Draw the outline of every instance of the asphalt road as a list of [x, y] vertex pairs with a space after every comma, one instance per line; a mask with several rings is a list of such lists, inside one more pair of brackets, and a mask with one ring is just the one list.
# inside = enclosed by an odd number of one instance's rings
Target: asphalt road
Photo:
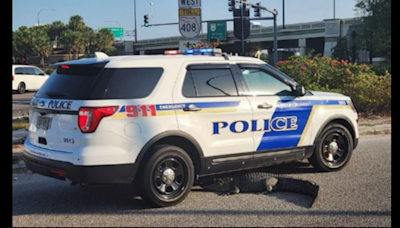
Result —
[[29, 110], [29, 103], [31, 99], [35, 92], [27, 92], [23, 94], [19, 94], [15, 92], [13, 92], [12, 95], [12, 113], [13, 117], [19, 117], [17, 116], [27, 115]]
[[139, 197], [133, 197], [133, 186], [101, 186], [93, 187], [69, 186], [70, 182], [55, 180], [35, 174], [14, 174], [12, 200], [12, 226], [107, 226], [113, 227], [122, 226], [164, 226], [168, 227], [185, 226], [204, 226], [211, 227], [221, 226], [271, 226], [280, 227], [295, 226], [332, 227], [336, 226], [347, 227], [391, 227], [391, 135], [377, 135], [373, 136], [362, 136], [358, 147], [354, 152], [351, 162], [341, 171], [330, 173], [314, 173], [311, 167], [300, 163], [265, 169], [267, 171], [282, 173], [314, 181], [320, 185], [319, 197], [311, 209], [305, 207], [310, 203], [310, 198], [299, 194], [289, 193], [271, 193], [270, 195], [242, 194], [227, 196], [219, 196], [215, 193], [201, 191], [193, 189], [186, 200], [176, 206], [165, 208], [148, 208]]

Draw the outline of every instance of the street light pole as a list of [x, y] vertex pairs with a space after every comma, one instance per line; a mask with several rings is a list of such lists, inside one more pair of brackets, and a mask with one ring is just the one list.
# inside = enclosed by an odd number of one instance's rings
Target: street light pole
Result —
[[333, 19], [335, 19], [335, 0], [333, 0]]
[[39, 16], [41, 12], [42, 11], [47, 10], [56, 11], [53, 9], [42, 9], [38, 12], [37, 16], [38, 26], [40, 25]]

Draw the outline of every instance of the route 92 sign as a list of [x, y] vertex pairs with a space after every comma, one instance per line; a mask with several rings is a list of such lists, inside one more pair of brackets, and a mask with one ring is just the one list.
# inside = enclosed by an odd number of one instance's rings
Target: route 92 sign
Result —
[[193, 38], [200, 34], [201, 28], [201, 8], [186, 8], [184, 9], [179, 9], [179, 30], [182, 36], [188, 38]]

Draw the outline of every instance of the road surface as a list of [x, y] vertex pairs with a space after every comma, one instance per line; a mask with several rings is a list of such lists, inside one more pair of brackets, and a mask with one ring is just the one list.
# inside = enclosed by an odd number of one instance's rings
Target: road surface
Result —
[[228, 196], [219, 196], [215, 193], [201, 191], [193, 189], [186, 200], [176, 206], [165, 208], [148, 208], [139, 197], [133, 197], [133, 186], [101, 186], [93, 187], [69, 186], [70, 182], [55, 180], [35, 174], [12, 174], [18, 180], [13, 180], [12, 207], [12, 226], [108, 226], [112, 227], [129, 226], [151, 226], [155, 227], [164, 226], [168, 227], [179, 226], [206, 226], [210, 227], [237, 226], [284, 226], [331, 227], [335, 226], [384, 227], [391, 227], [391, 135], [376, 135], [360, 137], [359, 146], [354, 152], [351, 162], [341, 171], [330, 173], [314, 173], [312, 168], [301, 163], [270, 168], [264, 170], [283, 173], [314, 181], [320, 185], [319, 198], [311, 209], [305, 207], [311, 201], [307, 196], [291, 193], [273, 193], [269, 195], [243, 194]]

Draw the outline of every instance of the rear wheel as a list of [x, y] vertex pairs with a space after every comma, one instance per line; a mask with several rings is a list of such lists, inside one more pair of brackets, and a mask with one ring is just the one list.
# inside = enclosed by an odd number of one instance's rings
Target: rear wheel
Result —
[[309, 160], [312, 165], [316, 169], [320, 171], [336, 171], [341, 169], [347, 165], [351, 157], [353, 149], [353, 141], [352, 136], [348, 129], [342, 125], [335, 123], [331, 123], [325, 127], [319, 136], [316, 142], [315, 148], [313, 153]]
[[22, 94], [25, 93], [26, 89], [25, 85], [22, 81], [21, 83], [19, 83], [18, 87], [17, 91], [18, 89], [18, 93]]
[[139, 183], [142, 198], [153, 205], [162, 207], [175, 205], [184, 200], [189, 193], [193, 184], [194, 178], [194, 166], [190, 157], [184, 150], [179, 147], [170, 145], [160, 145], [153, 148], [151, 157], [147, 160], [142, 174]]

